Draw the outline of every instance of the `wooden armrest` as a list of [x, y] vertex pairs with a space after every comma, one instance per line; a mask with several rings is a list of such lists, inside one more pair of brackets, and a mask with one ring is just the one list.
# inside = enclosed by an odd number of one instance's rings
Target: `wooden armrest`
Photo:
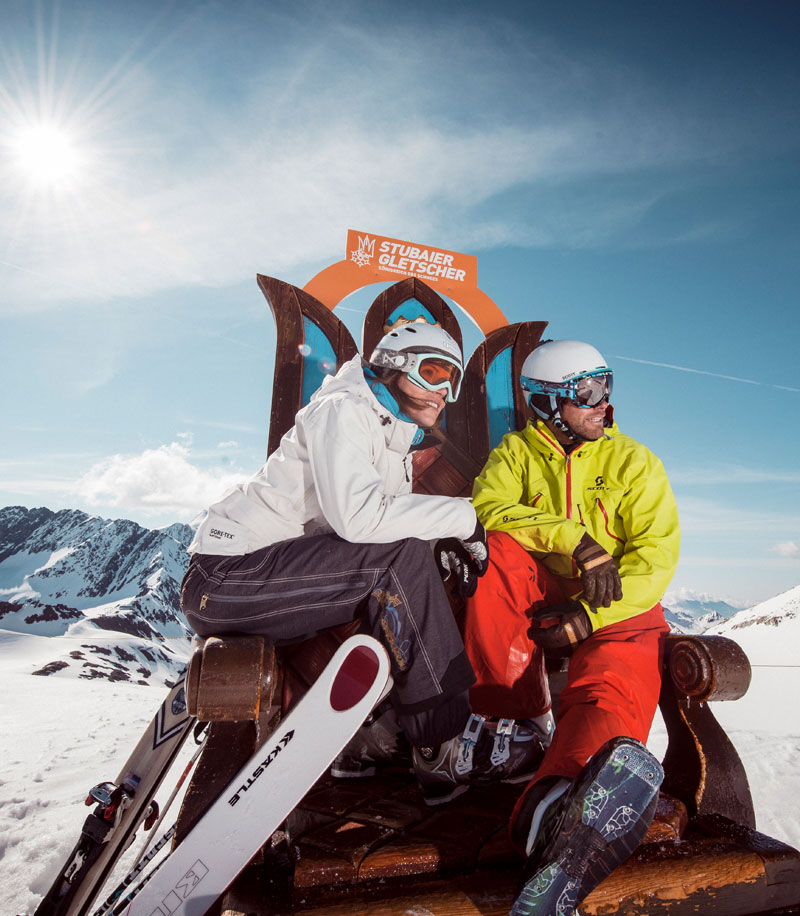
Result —
[[726, 637], [709, 635], [697, 636], [680, 636], [674, 635], [667, 638], [666, 666], [673, 683], [678, 692], [699, 702], [729, 700], [737, 700], [746, 694], [751, 681], [751, 667], [744, 650], [734, 641]]
[[195, 649], [189, 664], [186, 679], [187, 705], [190, 713], [202, 721], [223, 722], [258, 721], [262, 715], [269, 712], [275, 692], [277, 676], [274, 646], [262, 637], [226, 636], [207, 638]]

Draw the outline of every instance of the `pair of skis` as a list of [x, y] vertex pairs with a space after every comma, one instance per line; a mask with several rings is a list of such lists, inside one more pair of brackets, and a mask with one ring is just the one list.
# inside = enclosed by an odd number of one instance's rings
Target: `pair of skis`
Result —
[[[127, 895], [118, 897], [111, 910], [115, 916], [201, 916], [215, 902], [321, 776], [390, 686], [388, 655], [374, 638], [358, 634], [343, 643], [306, 695], [251, 758], [175, 850], [147, 873]], [[135, 825], [124, 831], [126, 843], [118, 842], [99, 859], [108, 860], [102, 879], [95, 880], [96, 869], [83, 863], [71, 878], [75, 887], [57, 896], [71, 880], [67, 872], [77, 860], [73, 854], [34, 916], [85, 916], [118, 854], [130, 843]], [[144, 801], [144, 795], [137, 801], [143, 809], [135, 824], [141, 824], [155, 786]], [[186, 730], [175, 748], [175, 754], [192, 723], [187, 716]], [[143, 773], [134, 799], [141, 793]]]
[[86, 804], [97, 803], [85, 820], [79, 839], [35, 912], [35, 916], [83, 916], [89, 912], [92, 902], [102, 888], [119, 856], [131, 843], [137, 830], [148, 821], [153, 811], [150, 803], [196, 721], [188, 714], [183, 677], [169, 692], [143, 734], [114, 783], [101, 783], [90, 791]]

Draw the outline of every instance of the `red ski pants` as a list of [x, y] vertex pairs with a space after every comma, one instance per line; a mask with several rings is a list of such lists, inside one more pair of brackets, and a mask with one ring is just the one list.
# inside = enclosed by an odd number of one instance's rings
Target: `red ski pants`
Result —
[[[555, 736], [531, 785], [546, 776], [576, 777], [596, 750], [612, 737], [625, 736], [646, 742], [658, 702], [665, 635], [669, 632], [660, 604], [629, 620], [603, 627], [580, 645], [570, 659], [566, 685], [559, 696]], [[492, 531], [489, 535], [489, 569], [479, 583], [476, 595], [466, 603], [465, 646], [478, 680], [469, 693], [473, 711], [486, 715], [523, 719], [541, 714], [551, 707], [542, 653], [526, 634], [531, 623], [526, 611], [554, 604], [574, 596], [580, 589], [580, 582], [556, 576], [505, 533]]]

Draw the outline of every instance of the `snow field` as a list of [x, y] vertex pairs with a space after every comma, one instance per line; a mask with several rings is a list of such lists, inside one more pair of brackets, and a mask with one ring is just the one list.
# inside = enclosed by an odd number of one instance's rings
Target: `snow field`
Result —
[[[3, 750], [0, 759], [0, 911], [7, 914], [32, 914], [75, 843], [89, 809], [83, 803], [89, 789], [98, 782], [115, 779], [165, 695], [166, 688], [64, 677], [33, 677], [29, 674], [52, 655], [52, 643], [46, 638], [0, 631], [0, 691], [5, 699], [0, 710], [0, 732]], [[196, 747], [190, 737], [156, 798], [163, 804]], [[144, 839], [140, 830], [124, 862], [115, 871], [120, 881]], [[159, 829], [164, 832], [177, 814], [178, 798]]]

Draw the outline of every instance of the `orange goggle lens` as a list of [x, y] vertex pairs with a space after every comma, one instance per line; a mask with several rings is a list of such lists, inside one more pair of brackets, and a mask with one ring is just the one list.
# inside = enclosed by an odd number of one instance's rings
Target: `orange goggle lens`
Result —
[[430, 357], [421, 361], [416, 370], [420, 377], [433, 386], [440, 386], [450, 382], [454, 388], [461, 375], [460, 370], [455, 365], [440, 359]]

